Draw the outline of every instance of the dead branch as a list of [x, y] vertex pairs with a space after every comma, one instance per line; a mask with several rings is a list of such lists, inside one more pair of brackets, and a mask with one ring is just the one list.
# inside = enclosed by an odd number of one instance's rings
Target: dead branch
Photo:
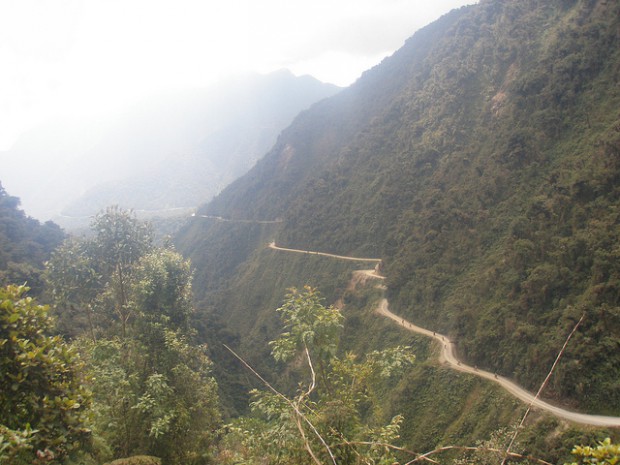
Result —
[[[455, 450], [479, 452], [479, 451], [505, 454], [510, 457], [521, 460], [529, 460], [534, 461], [543, 465], [554, 465], [549, 462], [543, 460], [536, 457], [505, 451], [500, 449], [484, 447], [460, 446], [446, 446], [439, 448], [421, 455], [403, 465], [410, 465], [421, 460], [427, 460], [429, 456], [439, 453], [451, 450]], [[439, 463], [438, 461], [433, 463]]]
[[580, 319], [576, 324], [566, 339], [546, 377], [542, 383], [535, 396], [528, 406], [507, 448], [506, 449], [506, 455], [500, 465], [505, 465], [509, 453], [534, 403], [539, 397], [546, 386], [553, 372], [564, 352], [570, 340], [582, 322], [585, 316], [584, 312]]
[[383, 447], [405, 453], [411, 455], [418, 455], [418, 458], [422, 459], [435, 464], [439, 464], [440, 463], [428, 457], [422, 457], [417, 453], [401, 447], [396, 446], [391, 444], [378, 442], [368, 441], [345, 441], [341, 444], [346, 445], [357, 445], [376, 446]]
[[312, 381], [310, 386], [306, 394], [305, 393], [305, 397], [309, 397], [310, 395], [314, 390], [316, 386], [316, 375], [313, 366], [309, 351], [306, 345], [304, 343], [305, 352], [308, 363], [309, 366], [311, 371]]
[[310, 446], [309, 442], [307, 438], [301, 422], [303, 418], [299, 416], [296, 411], [295, 421], [296, 425], [301, 436], [304, 444], [305, 448], [313, 460], [317, 465], [322, 465], [322, 463], [316, 456], [312, 450]]
[[[223, 344], [225, 348], [229, 351], [264, 384], [275, 394], [286, 402], [295, 412], [311, 429], [326, 449], [334, 465], [337, 465], [335, 458], [330, 448], [326, 442], [322, 437], [316, 428], [305, 415], [301, 412], [296, 404], [277, 390], [257, 372], [242, 358], [226, 344]], [[309, 450], [309, 445], [305, 433], [302, 437], [304, 441], [306, 449]], [[310, 453], [313, 458], [315, 458], [314, 454]], [[322, 465], [319, 461], [316, 465]]]

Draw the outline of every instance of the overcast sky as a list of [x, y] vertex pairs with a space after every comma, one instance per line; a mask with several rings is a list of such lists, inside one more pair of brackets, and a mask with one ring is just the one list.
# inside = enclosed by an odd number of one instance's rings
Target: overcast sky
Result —
[[296, 75], [309, 74], [323, 81], [343, 85], [349, 85], [364, 71], [394, 52], [418, 29], [454, 8], [476, 2], [471, 0], [114, 0], [0, 0], [0, 150], [9, 148], [19, 133], [31, 125], [57, 115], [78, 115], [113, 110], [124, 103], [166, 90], [205, 86], [232, 73], [248, 71], [268, 72], [287, 67]]

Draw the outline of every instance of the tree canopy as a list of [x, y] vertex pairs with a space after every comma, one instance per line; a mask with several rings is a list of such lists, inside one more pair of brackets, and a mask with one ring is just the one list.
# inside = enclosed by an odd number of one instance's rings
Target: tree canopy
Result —
[[62, 461], [71, 452], [84, 446], [90, 436], [89, 423], [90, 391], [85, 387], [84, 366], [75, 349], [67, 344], [60, 336], [52, 336], [53, 322], [48, 313], [48, 307], [37, 304], [33, 298], [26, 296], [28, 287], [11, 285], [0, 289], [0, 463], [37, 463]]
[[192, 274], [189, 262], [172, 249], [154, 246], [149, 226], [139, 220], [130, 212], [114, 206], [97, 215], [92, 224], [93, 237], [79, 240], [69, 239], [51, 257], [46, 274], [55, 300], [55, 306], [60, 320], [76, 339], [76, 345], [87, 362], [86, 369], [90, 376], [89, 386], [93, 393], [93, 430], [114, 458], [143, 454], [159, 457], [166, 463], [202, 464], [207, 462], [216, 429], [220, 420], [217, 386], [210, 373], [211, 363], [206, 354], [206, 347], [197, 343], [189, 321], [192, 314], [191, 289]]
[[304, 364], [303, 377], [294, 394], [288, 397], [266, 382], [268, 390], [253, 390], [251, 407], [256, 417], [239, 419], [224, 444], [230, 446], [222, 454], [224, 459], [248, 463], [313, 464], [330, 463], [337, 464], [394, 463], [397, 447], [392, 444], [398, 439], [402, 418], [399, 414], [385, 424], [373, 423], [371, 412], [382, 381], [402, 373], [414, 360], [410, 347], [398, 347], [370, 353], [364, 358], [351, 353], [337, 356], [338, 337], [342, 327], [342, 316], [337, 308], [324, 306], [319, 291], [307, 285], [303, 290], [292, 289], [286, 297], [285, 303], [278, 309], [284, 329], [279, 338], [271, 342], [272, 354], [276, 360], [287, 361], [296, 360], [294, 365]]
[[20, 203], [19, 198], [9, 195], [0, 182], [0, 285], [27, 283], [32, 295], [40, 295], [43, 290], [43, 280], [41, 276], [45, 262], [54, 248], [62, 242], [65, 236], [62, 230], [55, 224], [49, 221], [43, 224], [36, 220], [27, 216], [19, 207]]

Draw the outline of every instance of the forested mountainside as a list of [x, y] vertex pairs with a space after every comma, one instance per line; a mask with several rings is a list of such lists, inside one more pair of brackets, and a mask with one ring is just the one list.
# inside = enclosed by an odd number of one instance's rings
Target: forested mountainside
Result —
[[42, 290], [41, 274], [45, 263], [51, 253], [63, 240], [65, 236], [63, 231], [55, 224], [51, 222], [41, 223], [25, 214], [19, 207], [19, 198], [9, 195], [0, 183], [0, 285], [4, 286], [11, 283], [26, 284], [31, 288], [31, 294], [38, 295]]
[[178, 207], [193, 208], [209, 200], [225, 186], [249, 169], [274, 143], [280, 131], [288, 125], [299, 112], [316, 102], [339, 91], [339, 87], [321, 82], [309, 76], [296, 77], [284, 69], [267, 75], [253, 74], [232, 79], [215, 87], [176, 92], [153, 98], [126, 108], [109, 118], [88, 119], [77, 122], [61, 121], [34, 129], [21, 137], [12, 149], [0, 154], [7, 186], [20, 194], [26, 208], [34, 217], [55, 219], [68, 228], [76, 222], [71, 217], [83, 218], [81, 225], [87, 227], [87, 218], [107, 206], [117, 204], [133, 209], [164, 212]]
[[[319, 285], [328, 283], [326, 295], [334, 299], [345, 290], [348, 271], [325, 265], [277, 258], [263, 247], [270, 239], [286, 247], [382, 258], [391, 310], [428, 328], [449, 334], [467, 362], [512, 378], [534, 391], [545, 377], [568, 333], [583, 313], [586, 317], [567, 349], [544, 395], [551, 399], [591, 413], [620, 415], [620, 263], [619, 259], [620, 127], [620, 3], [606, 0], [528, 0], [517, 2], [489, 0], [452, 12], [413, 35], [399, 51], [362, 76], [353, 86], [301, 113], [258, 164], [200, 211], [176, 238], [179, 248], [191, 258], [196, 271], [196, 300], [221, 325], [213, 331], [260, 354], [277, 324], [271, 314], [283, 287], [308, 279]], [[272, 224], [218, 222], [199, 215], [219, 216], [234, 220], [283, 220]], [[356, 327], [358, 341], [375, 339], [366, 325]]]

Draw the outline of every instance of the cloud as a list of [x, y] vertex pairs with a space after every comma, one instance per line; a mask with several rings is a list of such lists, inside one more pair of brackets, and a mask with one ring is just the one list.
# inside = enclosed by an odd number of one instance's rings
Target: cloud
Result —
[[458, 0], [286, 0], [30, 0], [9, 1], [0, 0], [0, 110], [0, 149], [8, 144], [22, 126], [56, 113], [74, 114], [117, 106], [124, 102], [168, 89], [205, 86], [230, 74], [251, 70], [267, 72], [284, 67], [342, 85], [348, 85], [363, 71], [397, 49], [416, 30], [452, 8], [472, 1]]
[[318, 0], [311, 2], [267, 0], [250, 5], [251, 16], [256, 20], [251, 26], [256, 55], [263, 55], [263, 62], [277, 63], [277, 67], [288, 67], [294, 70], [301, 69], [319, 78], [343, 85], [351, 83], [359, 74], [399, 48], [418, 29], [431, 22], [452, 9], [476, 2], [463, 0], [436, 0], [432, 2], [424, 2], [408, 0], [342, 0], [338, 1]]
[[297, 39], [289, 43], [285, 53], [303, 60], [328, 51], [334, 51], [363, 56], [371, 56], [396, 49], [419, 28], [431, 22], [442, 14], [454, 8], [470, 2], [462, 0], [436, 0], [432, 2], [416, 2], [409, 0], [385, 0], [331, 1], [319, 0], [311, 4], [304, 2], [292, 2], [287, 9], [282, 11], [278, 25], [267, 18], [264, 23], [271, 31]]

